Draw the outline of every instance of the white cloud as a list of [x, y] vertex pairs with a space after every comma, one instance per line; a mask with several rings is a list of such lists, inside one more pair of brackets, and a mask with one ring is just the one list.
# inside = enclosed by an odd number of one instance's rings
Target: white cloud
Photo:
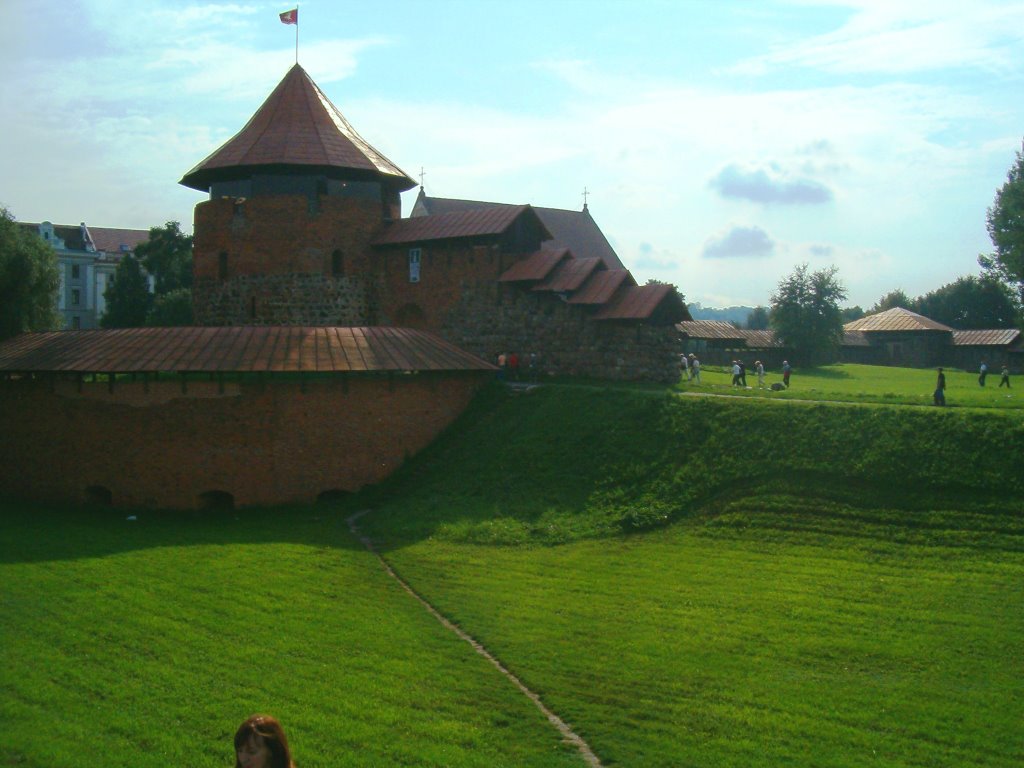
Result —
[[796, 177], [783, 171], [776, 162], [765, 165], [745, 165], [731, 162], [710, 179], [709, 186], [725, 198], [743, 199], [765, 204], [800, 205], [819, 205], [833, 201], [833, 193], [827, 186], [813, 179]]
[[906, 74], [955, 68], [966, 68], [999, 73], [1021, 72], [1020, 48], [1024, 41], [1024, 2], [973, 2], [926, 0], [894, 2], [890, 0], [839, 0], [832, 2], [809, 0], [805, 5], [816, 6], [832, 5], [852, 9], [852, 15], [840, 28], [824, 34], [802, 39], [788, 39], [776, 45], [772, 52], [741, 62], [732, 69], [735, 73], [761, 74], [781, 66], [795, 66], [844, 74], [863, 73]]
[[756, 226], [735, 226], [728, 230], [707, 240], [702, 250], [702, 255], [706, 258], [742, 258], [751, 257], [760, 258], [772, 255], [775, 249], [775, 243], [763, 229]]

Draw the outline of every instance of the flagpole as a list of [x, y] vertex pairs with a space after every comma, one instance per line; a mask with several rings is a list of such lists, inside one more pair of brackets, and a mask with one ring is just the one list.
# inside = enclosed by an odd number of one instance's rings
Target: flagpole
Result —
[[298, 10], [299, 6], [296, 3], [296, 19], [295, 52], [295, 63], [298, 64], [298, 32], [299, 28], [298, 19]]

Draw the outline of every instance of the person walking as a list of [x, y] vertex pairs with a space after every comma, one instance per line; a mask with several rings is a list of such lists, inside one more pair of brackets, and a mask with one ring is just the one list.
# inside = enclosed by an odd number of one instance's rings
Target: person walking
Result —
[[978, 382], [981, 387], [984, 387], [985, 385], [988, 369], [986, 363], [983, 361], [980, 366]]
[[1000, 381], [999, 388], [1001, 388], [1005, 385], [1009, 390], [1010, 386], [1010, 383], [1008, 366], [1004, 364], [1002, 368]]
[[946, 381], [943, 369], [939, 366], [935, 391], [933, 397], [935, 406], [944, 407], [946, 404], [944, 395], [944, 391], [946, 386]]
[[757, 376], [758, 382], [758, 388], [763, 390], [764, 386], [764, 374], [765, 376], [764, 366], [761, 361], [755, 361], [755, 371]]
[[782, 365], [783, 379], [783, 383], [788, 390], [789, 386], [791, 373], [791, 367], [788, 361], [784, 360]]
[[690, 358], [690, 369], [692, 377], [691, 380], [696, 382], [699, 386], [701, 383], [700, 373], [701, 367], [699, 359], [691, 353]]
[[683, 375], [687, 381], [690, 381], [691, 376], [689, 364], [689, 357], [684, 353], [680, 355], [680, 368], [683, 373]]
[[741, 375], [741, 370], [740, 365], [738, 361], [734, 360], [732, 363], [732, 387], [736, 387], [739, 386], [740, 379]]

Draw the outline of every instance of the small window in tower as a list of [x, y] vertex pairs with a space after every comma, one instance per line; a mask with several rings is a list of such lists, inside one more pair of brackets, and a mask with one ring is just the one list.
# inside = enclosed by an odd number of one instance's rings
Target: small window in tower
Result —
[[80, 265], [74, 263], [71, 267], [71, 279], [80, 279]]
[[332, 253], [331, 260], [331, 274], [335, 277], [344, 277], [344, 261], [342, 252], [340, 250], [336, 250]]
[[418, 283], [420, 280], [420, 271], [421, 249], [417, 248], [409, 249], [408, 257], [409, 271], [409, 283]]
[[73, 330], [79, 330], [81, 326], [80, 316], [73, 316], [71, 320], [71, 326]]
[[218, 260], [218, 279], [222, 281], [228, 279], [228, 253], [223, 251], [219, 253]]
[[256, 316], [256, 297], [254, 296], [250, 298], [250, 318], [255, 320]]
[[76, 306], [80, 304], [80, 289], [72, 289], [71, 294], [71, 303]]

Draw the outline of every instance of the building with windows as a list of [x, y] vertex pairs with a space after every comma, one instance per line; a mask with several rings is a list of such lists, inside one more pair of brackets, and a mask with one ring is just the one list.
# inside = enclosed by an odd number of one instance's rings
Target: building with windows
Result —
[[38, 236], [50, 245], [57, 254], [60, 280], [57, 301], [58, 308], [63, 317], [63, 328], [72, 330], [97, 328], [105, 309], [105, 291], [113, 280], [116, 267], [122, 258], [148, 239], [148, 230], [122, 229], [87, 226], [84, 221], [78, 225], [56, 225], [48, 221], [37, 223], [18, 222], [22, 228]]

